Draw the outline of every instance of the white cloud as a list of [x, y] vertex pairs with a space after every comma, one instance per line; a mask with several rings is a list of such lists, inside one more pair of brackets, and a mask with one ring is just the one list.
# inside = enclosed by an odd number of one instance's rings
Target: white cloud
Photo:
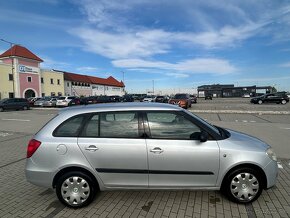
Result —
[[169, 71], [176, 71], [179, 73], [184, 73], [183, 77], [188, 74], [204, 73], [219, 74], [219, 75], [233, 73], [237, 71], [237, 68], [230, 64], [229, 61], [223, 59], [205, 58], [195, 58], [197, 59], [186, 60], [175, 63], [164, 62], [160, 61], [150, 61], [139, 59], [125, 59], [115, 60], [111, 62], [115, 67], [126, 68], [132, 68], [137, 69], [135, 68], [148, 69], [159, 69]]
[[95, 72], [99, 70], [100, 69], [96, 67], [84, 66], [82, 67], [80, 67], [76, 68], [76, 71], [79, 72], [88, 73]]
[[278, 66], [282, 67], [289, 68], [290, 68], [290, 62], [285, 62], [287, 63], [284, 63]]
[[57, 61], [48, 57], [44, 55], [42, 56], [41, 56], [44, 62], [41, 63], [41, 68], [50, 69], [63, 70], [71, 66], [71, 64], [69, 63]]

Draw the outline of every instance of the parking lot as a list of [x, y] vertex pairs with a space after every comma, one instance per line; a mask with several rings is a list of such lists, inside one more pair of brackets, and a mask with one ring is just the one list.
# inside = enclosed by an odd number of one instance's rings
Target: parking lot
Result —
[[216, 99], [206, 101], [198, 98], [198, 103], [191, 106], [190, 111], [205, 119], [210, 123], [250, 134], [259, 138], [272, 145], [279, 158], [279, 169], [280, 173], [276, 187], [263, 192], [260, 198], [252, 204], [242, 205], [229, 202], [219, 191], [121, 191], [101, 192], [96, 198], [94, 202], [87, 207], [75, 210], [64, 207], [58, 200], [53, 190], [35, 186], [26, 182], [24, 172], [27, 142], [45, 123], [56, 115], [59, 109], [34, 109], [26, 111], [10, 111], [0, 113], [0, 217], [290, 217], [290, 103], [283, 105], [254, 105], [249, 103], [249, 99]]

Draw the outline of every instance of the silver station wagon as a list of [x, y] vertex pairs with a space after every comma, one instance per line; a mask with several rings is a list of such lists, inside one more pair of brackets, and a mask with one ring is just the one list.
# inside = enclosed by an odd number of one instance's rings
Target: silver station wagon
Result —
[[278, 175], [277, 158], [270, 146], [254, 137], [212, 125], [186, 110], [173, 105], [154, 103], [115, 103], [83, 106], [61, 110], [59, 114], [44, 126], [29, 143], [27, 150], [26, 177], [29, 182], [39, 186], [55, 188], [59, 200], [67, 206], [76, 208], [87, 205], [91, 202], [98, 191], [124, 189], [159, 189], [220, 190], [234, 202], [243, 203], [248, 203], [257, 199], [263, 190], [274, 186]]

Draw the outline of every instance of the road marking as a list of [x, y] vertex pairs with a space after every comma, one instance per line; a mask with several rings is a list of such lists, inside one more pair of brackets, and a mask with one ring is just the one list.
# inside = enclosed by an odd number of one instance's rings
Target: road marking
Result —
[[278, 167], [278, 168], [283, 169], [283, 167], [281, 163], [279, 162], [277, 163]]
[[19, 121], [28, 122], [32, 120], [17, 119], [1, 119], [4, 121]]
[[280, 127], [280, 129], [283, 129], [290, 130], [290, 128], [289, 127], [283, 128], [285, 127]]
[[13, 135], [12, 133], [2, 132], [0, 132], [0, 137], [4, 137], [8, 136]]

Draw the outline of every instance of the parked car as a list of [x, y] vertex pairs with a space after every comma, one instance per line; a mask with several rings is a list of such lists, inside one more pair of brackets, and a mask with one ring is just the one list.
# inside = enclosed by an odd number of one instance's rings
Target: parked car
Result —
[[97, 98], [97, 102], [95, 103], [109, 103], [114, 101], [108, 96], [98, 96]]
[[187, 108], [191, 107], [191, 100], [189, 94], [176, 94], [174, 97], [169, 100], [169, 104], [173, 104], [178, 105], [183, 108], [187, 109]]
[[255, 201], [260, 195], [263, 189], [267, 189], [275, 185], [278, 173], [277, 157], [270, 146], [256, 138], [242, 133], [212, 125], [195, 115], [181, 108], [168, 104], [128, 103], [120, 104], [109, 104], [89, 105], [85, 107], [77, 107], [62, 111], [39, 131], [34, 136], [28, 144], [25, 172], [27, 180], [36, 185], [48, 188], [55, 188], [57, 196], [61, 202], [67, 206], [76, 208], [88, 205], [92, 201], [98, 191], [122, 189], [191, 189], [220, 190], [228, 196], [232, 201], [246, 204]]
[[134, 99], [132, 95], [124, 95], [121, 100], [123, 102], [134, 102]]
[[78, 98], [75, 96], [62, 96], [60, 97], [59, 97], [56, 103], [56, 106], [59, 107], [65, 107], [69, 106], [69, 102], [73, 99]]
[[160, 96], [156, 96], [155, 101], [155, 102], [164, 103], [168, 103], [169, 99], [167, 96], [163, 96], [159, 95]]
[[56, 104], [58, 97], [52, 97], [45, 99], [42, 105], [44, 107], [55, 107], [56, 105]]
[[206, 94], [205, 96], [205, 100], [212, 100], [212, 96], [213, 98], [212, 94]]
[[289, 98], [286, 94], [280, 93], [273, 93], [271, 94], [267, 94], [257, 97], [252, 98], [250, 101], [250, 102], [255, 104], [270, 103], [275, 103], [280, 104], [278, 103], [285, 104], [288, 102], [289, 102]]
[[71, 100], [68, 104], [68, 106], [76, 106], [81, 104], [81, 102], [80, 98], [77, 97], [72, 99]]
[[34, 102], [34, 107], [43, 107], [43, 105], [45, 101], [48, 101], [52, 98], [50, 97], [43, 97], [39, 99]]
[[193, 104], [197, 103], [197, 97], [194, 95], [190, 95], [190, 99], [192, 104], [195, 103]]
[[155, 100], [155, 96], [151, 95], [149, 95], [145, 96], [142, 100], [142, 102], [154, 102]]
[[117, 95], [112, 95], [114, 96], [109, 96], [111, 100], [111, 102], [120, 102], [121, 101], [121, 97]]
[[42, 98], [40, 97], [32, 97], [27, 99], [29, 103], [30, 107], [33, 107], [35, 102], [36, 101]]
[[30, 106], [28, 100], [24, 98], [5, 98], [1, 100], [0, 101], [0, 112], [1, 112], [5, 110], [20, 110], [18, 109], [27, 110], [31, 107]]

